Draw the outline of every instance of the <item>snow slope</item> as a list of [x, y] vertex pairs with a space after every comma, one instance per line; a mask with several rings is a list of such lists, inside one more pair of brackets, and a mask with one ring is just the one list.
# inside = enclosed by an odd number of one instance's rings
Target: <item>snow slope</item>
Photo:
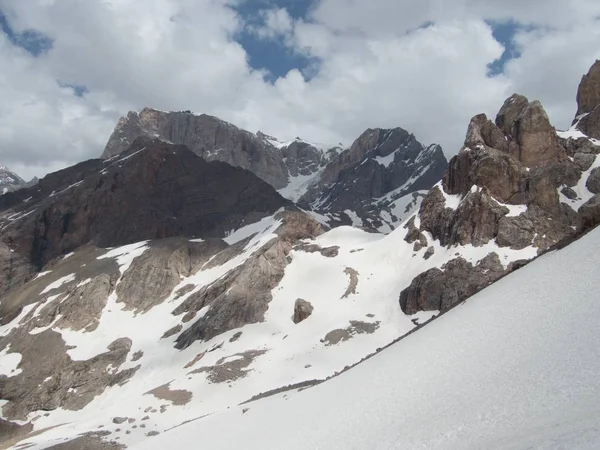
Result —
[[[246, 237], [250, 239], [240, 254], [221, 265], [202, 270], [182, 280], [165, 301], [142, 315], [126, 310], [114, 292], [109, 298], [96, 329], [89, 332], [51, 327], [60, 334], [70, 348], [67, 353], [75, 360], [87, 359], [106, 351], [107, 346], [116, 339], [126, 337], [132, 340], [131, 352], [144, 352], [140, 360], [127, 360], [118, 370], [141, 366], [126, 385], [109, 387], [79, 412], [59, 409], [45, 413], [33, 412], [27, 417], [34, 422], [34, 430], [52, 429], [24, 441], [36, 449], [45, 448], [56, 440], [72, 439], [83, 433], [101, 429], [113, 433], [109, 436], [128, 446], [148, 440], [147, 432], [163, 433], [188, 421], [234, 408], [257, 395], [297, 384], [323, 380], [340, 372], [414, 329], [415, 322], [422, 323], [437, 313], [433, 312], [407, 316], [402, 313], [398, 301], [400, 292], [420, 273], [432, 267], [439, 267], [459, 253], [474, 264], [495, 250], [506, 267], [513, 260], [534, 258], [538, 250], [530, 247], [518, 251], [498, 247], [494, 242], [478, 247], [467, 246], [443, 248], [428, 235], [435, 252], [431, 258], [424, 260], [425, 249], [415, 252], [405, 240], [406, 230], [400, 227], [387, 236], [350, 227], [338, 227], [306, 243], [324, 248], [338, 247], [337, 256], [330, 257], [297, 249], [290, 253], [291, 260], [279, 285], [275, 287], [263, 322], [248, 325], [226, 332], [208, 341], [197, 341], [183, 351], [173, 348], [175, 338], [161, 339], [164, 333], [181, 322], [181, 317], [170, 314], [189, 297], [245, 262], [256, 251], [273, 240], [282, 222], [274, 216], [232, 232], [227, 239], [230, 244]], [[109, 250], [102, 258], [115, 258], [123, 275], [134, 260], [146, 250], [146, 242]], [[149, 391], [167, 385], [170, 390], [185, 392], [190, 400], [182, 404], [149, 395]], [[238, 379], [215, 380], [211, 373], [226, 370], [226, 364], [241, 359], [246, 361]], [[295, 301], [300, 297], [314, 306], [312, 316], [297, 325], [292, 320]], [[86, 283], [86, 277], [69, 273], [68, 281], [53, 289], [54, 298], [59, 302], [70, 285]], [[20, 317], [0, 329], [0, 335], [4, 335], [30, 312], [26, 307]], [[112, 422], [114, 417], [129, 417], [137, 422], [127, 427]], [[179, 289], [190, 284], [195, 287], [183, 296], [175, 295]], [[208, 312], [209, 306], [199, 312], [199, 316]], [[183, 323], [184, 331], [194, 322]], [[144, 427], [138, 426], [145, 416]]]
[[600, 228], [560, 251], [545, 255], [526, 267], [504, 278], [428, 325], [358, 366], [325, 383], [301, 392], [288, 393], [239, 406], [169, 431], [130, 448], [136, 449], [189, 448], [192, 442], [209, 442], [211, 449], [388, 449], [600, 449], [600, 334], [598, 330], [600, 279], [597, 275], [600, 264]]

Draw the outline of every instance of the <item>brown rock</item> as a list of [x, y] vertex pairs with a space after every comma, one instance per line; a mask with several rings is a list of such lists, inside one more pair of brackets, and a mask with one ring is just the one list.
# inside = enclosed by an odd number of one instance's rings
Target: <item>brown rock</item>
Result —
[[522, 112], [513, 126], [516, 132], [515, 137], [519, 146], [519, 152], [518, 159], [525, 165], [529, 167], [536, 166], [552, 161], [556, 161], [563, 158], [564, 151], [559, 145], [556, 131], [550, 122], [546, 112], [539, 101], [533, 101]]
[[293, 323], [297, 324], [303, 321], [309, 317], [312, 313], [314, 309], [311, 303], [305, 300], [301, 299], [297, 299], [294, 306]]
[[450, 261], [443, 266], [442, 270], [435, 268], [429, 270], [416, 277], [408, 288], [403, 290], [400, 296], [400, 305], [403, 312], [409, 316], [420, 311], [445, 311], [456, 305], [503, 276], [506, 272], [496, 253], [491, 253], [474, 266], [461, 257]]
[[583, 76], [578, 89], [577, 96], [577, 103], [578, 105], [577, 116], [592, 112], [600, 103], [600, 60], [597, 60], [592, 66], [587, 74]]

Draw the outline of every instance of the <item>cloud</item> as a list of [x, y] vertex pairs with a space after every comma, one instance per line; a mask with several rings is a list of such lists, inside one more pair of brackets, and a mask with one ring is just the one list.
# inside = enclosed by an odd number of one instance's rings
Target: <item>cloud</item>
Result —
[[[321, 0], [303, 17], [292, 17], [282, 1], [262, 2], [250, 19], [240, 12], [239, 3], [226, 0], [31, 0], [24, 2], [0, 0], [0, 8], [16, 35], [33, 30], [53, 43], [51, 47], [35, 57], [0, 32], [0, 160], [27, 179], [100, 154], [119, 116], [146, 106], [167, 110], [191, 110], [213, 114], [251, 131], [261, 130], [284, 139], [300, 136], [317, 142], [350, 144], [366, 127], [403, 127], [413, 132], [423, 143], [440, 142], [450, 156], [459, 149], [470, 117], [482, 111], [492, 116], [509, 94], [519, 92], [542, 101], [557, 126], [567, 127], [575, 111], [575, 90], [582, 75], [600, 54], [598, 43], [600, 6], [596, 0], [506, 0], [500, 9], [496, 0], [434, 0], [419, 2], [392, 0]], [[237, 39], [241, 31], [256, 25], [255, 17], [262, 17], [262, 26], [254, 29], [264, 39], [277, 42], [316, 64], [292, 70], [273, 82], [264, 70], [251, 68], [249, 55]], [[508, 61], [501, 75], [488, 77], [488, 65], [503, 54], [503, 46], [495, 40], [488, 21], [509, 21], [524, 25], [513, 37], [521, 57]]]

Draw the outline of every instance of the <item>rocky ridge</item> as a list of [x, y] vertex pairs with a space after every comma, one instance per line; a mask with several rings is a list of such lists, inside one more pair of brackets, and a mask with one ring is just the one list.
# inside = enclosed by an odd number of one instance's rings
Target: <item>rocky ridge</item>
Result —
[[417, 207], [421, 197], [441, 178], [447, 162], [440, 147], [436, 145], [426, 147], [419, 143], [413, 135], [402, 129], [368, 129], [347, 150], [337, 146], [326, 146], [309, 143], [299, 138], [288, 142], [282, 142], [261, 132], [254, 134], [212, 116], [194, 114], [190, 112], [166, 112], [145, 108], [139, 112], [132, 112], [120, 119], [103, 153], [102, 158], [108, 158], [126, 150], [137, 137], [144, 136], [186, 146], [207, 161], [217, 160], [249, 170], [270, 184], [285, 197], [318, 214], [321, 221], [329, 226], [359, 224], [365, 227], [389, 232]]

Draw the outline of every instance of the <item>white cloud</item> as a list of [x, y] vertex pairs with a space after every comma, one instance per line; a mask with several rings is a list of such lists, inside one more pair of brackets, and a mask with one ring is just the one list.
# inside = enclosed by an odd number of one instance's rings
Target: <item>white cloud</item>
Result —
[[[262, 12], [265, 24], [260, 32], [264, 38], [283, 38], [289, 49], [320, 60], [318, 72], [308, 81], [296, 69], [271, 84], [248, 65], [248, 56], [234, 36], [247, 25], [225, 0], [92, 0], [83, 2], [76, 0], [0, 0], [0, 7], [16, 30], [38, 29], [55, 41], [51, 51], [37, 59], [15, 47], [0, 33], [0, 161], [29, 178], [100, 154], [119, 116], [148, 105], [160, 109], [191, 110], [213, 114], [253, 131], [259, 129], [285, 139], [300, 135], [313, 141], [350, 144], [365, 128], [401, 126], [415, 133], [423, 143], [440, 142], [451, 155], [459, 149], [470, 117], [482, 111], [494, 115], [506, 96], [516, 91], [543, 101], [558, 127], [567, 126], [575, 111], [575, 91], [580, 78], [600, 53], [598, 49], [600, 2], [589, 0], [506, 0], [500, 9], [496, 0], [433, 0], [413, 3], [406, 0], [322, 0], [307, 20], [293, 21], [286, 9], [270, 6]], [[487, 66], [503, 53], [483, 20], [515, 20], [543, 27], [517, 35], [522, 57], [507, 64], [505, 75], [487, 78]], [[90, 91], [81, 99], [68, 88], [61, 88], [59, 84], [85, 85]], [[426, 21], [435, 21], [435, 26], [418, 29]]]

